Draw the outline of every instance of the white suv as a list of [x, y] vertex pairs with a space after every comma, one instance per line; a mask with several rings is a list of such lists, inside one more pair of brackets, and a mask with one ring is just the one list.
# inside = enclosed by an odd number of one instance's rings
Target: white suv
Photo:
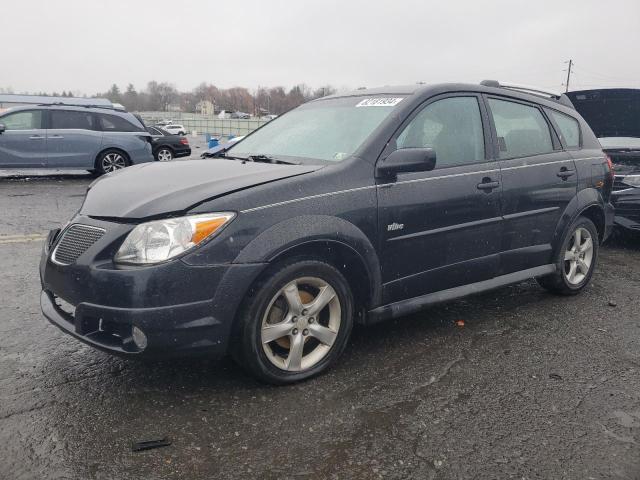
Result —
[[172, 134], [182, 135], [186, 135], [186, 130], [184, 126], [179, 124], [169, 124], [162, 127], [163, 129]]

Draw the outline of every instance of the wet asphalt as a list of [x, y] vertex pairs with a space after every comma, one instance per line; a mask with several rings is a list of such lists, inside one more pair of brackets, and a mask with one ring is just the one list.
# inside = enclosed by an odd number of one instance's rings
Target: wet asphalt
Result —
[[[116, 358], [84, 346], [47, 323], [40, 313], [38, 268], [43, 234], [69, 219], [79, 207], [91, 177], [82, 175], [33, 179], [0, 179], [0, 466], [0, 479], [224, 479], [228, 478], [445, 479], [640, 479], [640, 239], [618, 239], [603, 248], [594, 281], [582, 295], [566, 299], [547, 294], [532, 281], [432, 308], [421, 313], [366, 329], [357, 328], [340, 363], [324, 376], [290, 387], [271, 387], [257, 383], [229, 360], [189, 359], [150, 363]], [[131, 443], [167, 437], [171, 446], [133, 453]]]

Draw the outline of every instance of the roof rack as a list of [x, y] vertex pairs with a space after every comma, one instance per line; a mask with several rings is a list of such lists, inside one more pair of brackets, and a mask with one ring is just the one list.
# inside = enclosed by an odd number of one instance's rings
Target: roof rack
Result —
[[50, 103], [41, 103], [36, 105], [41, 106], [69, 106], [74, 107], [95, 108], [126, 111], [123, 105], [117, 104], [108, 105], [90, 104], [81, 104], [61, 102], [54, 102]]
[[549, 98], [571, 108], [574, 108], [573, 104], [567, 96], [560, 92], [548, 90], [539, 87], [517, 84], [500, 82], [496, 80], [484, 80], [480, 84], [487, 87], [500, 88], [527, 93]]
[[92, 108], [99, 108], [123, 110], [125, 108], [118, 104], [114, 104], [107, 99], [99, 98], [87, 98], [59, 97], [34, 95], [0, 94], [0, 105], [6, 104], [19, 105], [25, 105], [34, 104], [40, 106], [68, 106]]

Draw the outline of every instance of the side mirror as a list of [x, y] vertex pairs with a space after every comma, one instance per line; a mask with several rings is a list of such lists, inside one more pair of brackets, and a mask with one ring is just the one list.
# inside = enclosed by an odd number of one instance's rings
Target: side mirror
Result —
[[6, 131], [6, 127], [5, 124], [1, 123], [0, 124], [0, 134], [4, 133]]
[[405, 148], [394, 151], [379, 164], [376, 169], [376, 178], [395, 178], [398, 173], [423, 172], [433, 170], [436, 165], [436, 153], [434, 149], [430, 148]]

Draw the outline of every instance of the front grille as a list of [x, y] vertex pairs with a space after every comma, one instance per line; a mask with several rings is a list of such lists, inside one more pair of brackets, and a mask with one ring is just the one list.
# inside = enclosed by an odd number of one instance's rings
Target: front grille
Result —
[[103, 236], [105, 232], [105, 229], [78, 224], [74, 224], [65, 230], [54, 251], [52, 257], [53, 261], [59, 264], [65, 265], [69, 265], [75, 262], [83, 253]]

